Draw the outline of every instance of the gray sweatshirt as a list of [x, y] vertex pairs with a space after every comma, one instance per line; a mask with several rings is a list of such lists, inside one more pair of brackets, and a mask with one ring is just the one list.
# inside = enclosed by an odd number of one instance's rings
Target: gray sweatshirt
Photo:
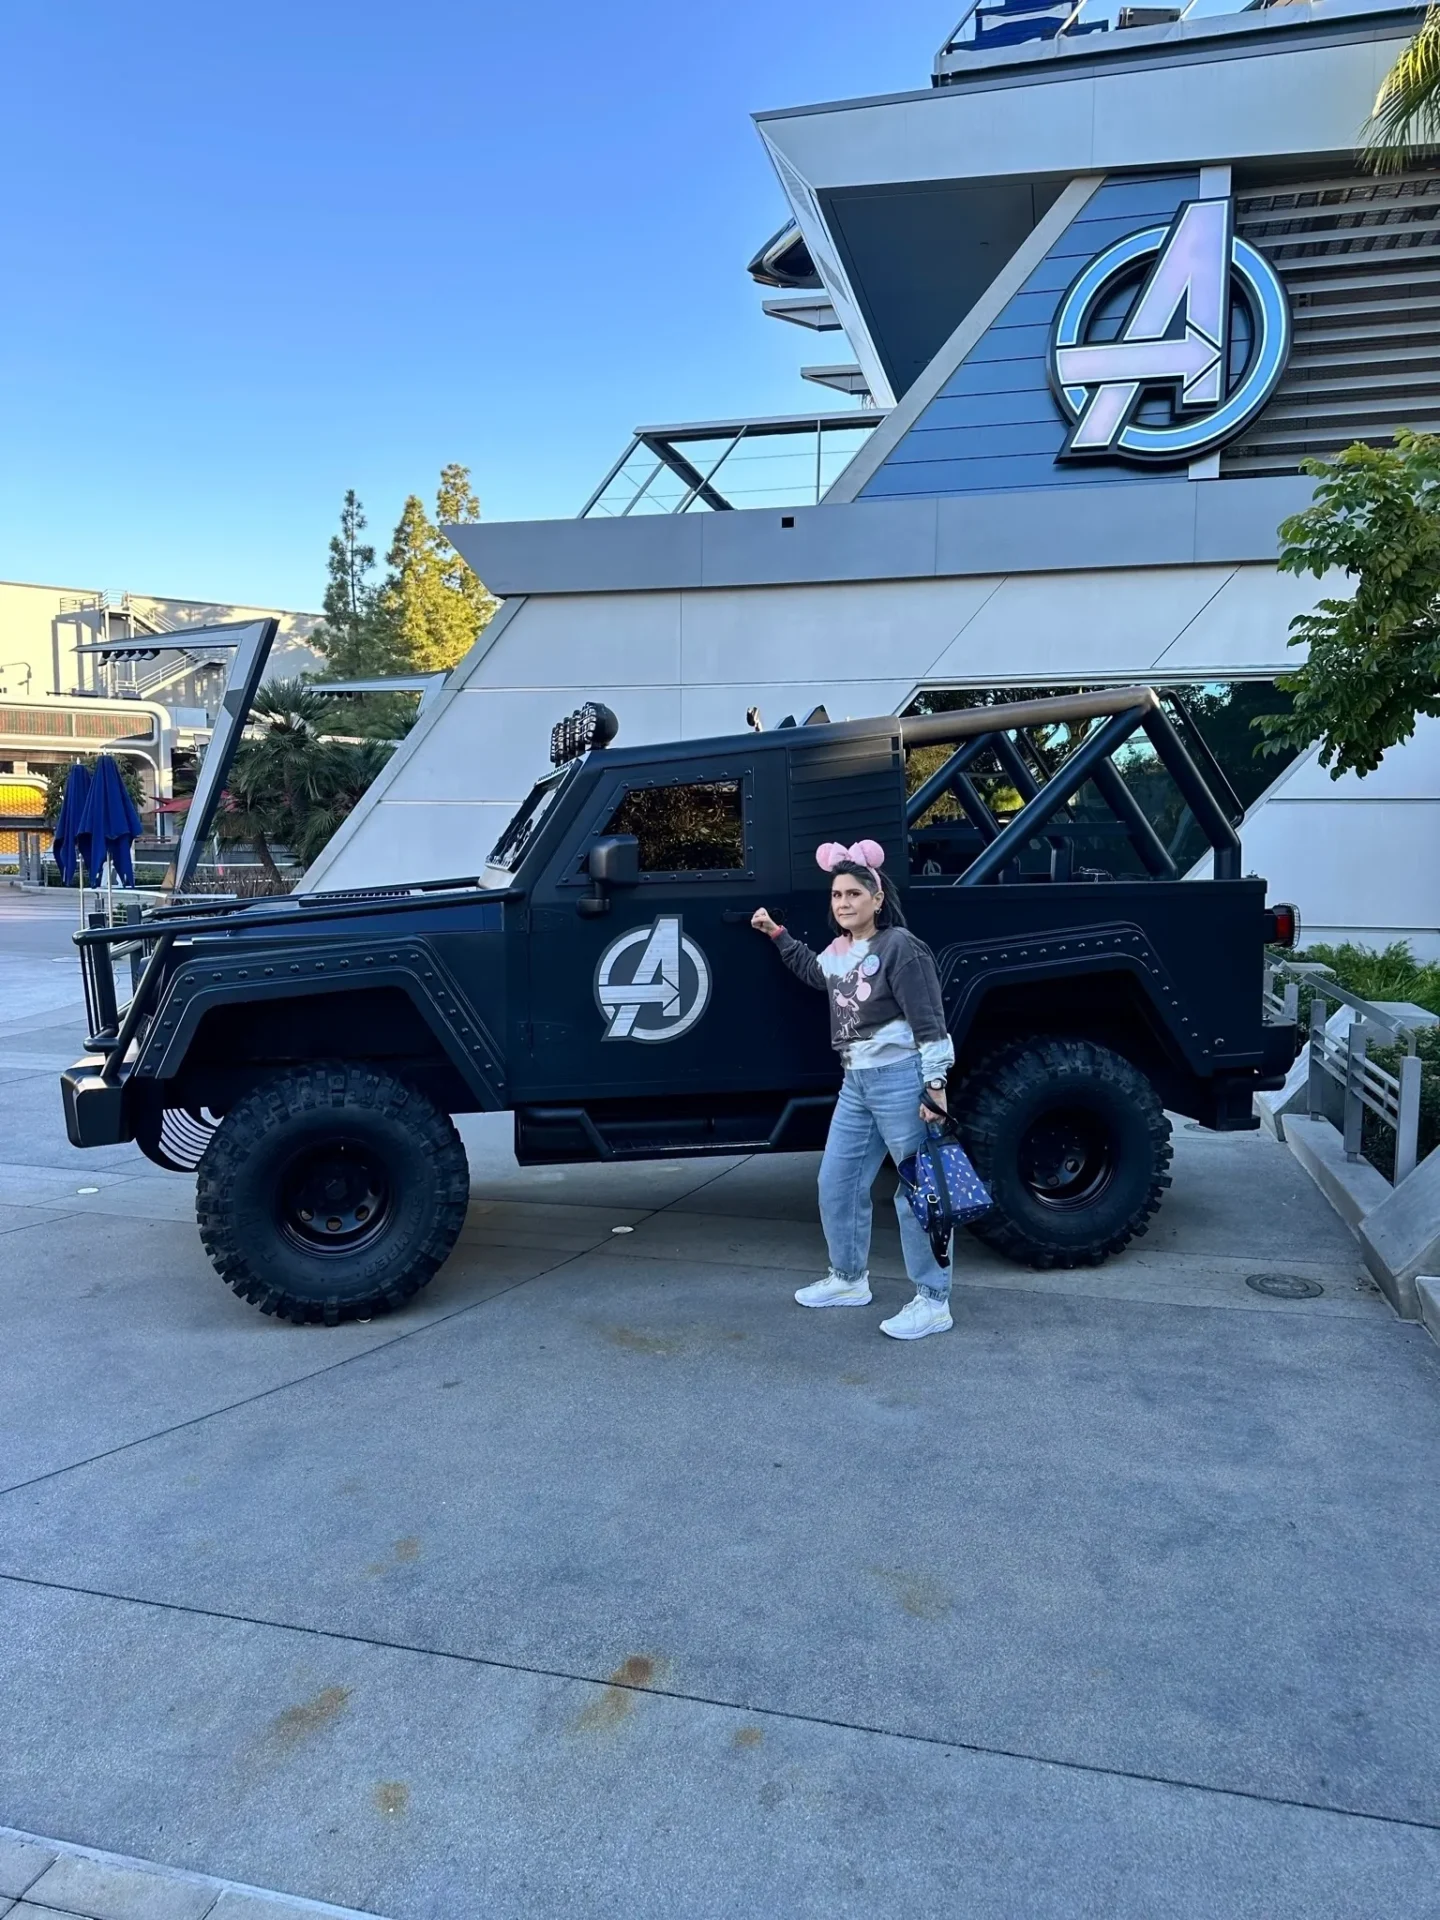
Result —
[[906, 928], [880, 928], [870, 940], [854, 940], [842, 934], [818, 955], [783, 928], [772, 938], [785, 966], [805, 983], [828, 994], [832, 1041], [847, 1067], [885, 1066], [919, 1054], [926, 1079], [942, 1077], [955, 1060], [932, 952]]

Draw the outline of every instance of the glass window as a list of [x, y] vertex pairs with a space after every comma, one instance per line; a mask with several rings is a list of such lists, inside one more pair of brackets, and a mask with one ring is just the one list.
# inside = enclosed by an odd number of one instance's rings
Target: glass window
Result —
[[489, 857], [489, 865], [512, 873], [524, 856], [543, 818], [567, 776], [567, 770], [562, 770], [537, 784], [515, 814]]
[[634, 788], [628, 791], [602, 830], [604, 834], [633, 834], [639, 842], [639, 862], [642, 873], [686, 873], [742, 870], [746, 867], [741, 789], [738, 780]]

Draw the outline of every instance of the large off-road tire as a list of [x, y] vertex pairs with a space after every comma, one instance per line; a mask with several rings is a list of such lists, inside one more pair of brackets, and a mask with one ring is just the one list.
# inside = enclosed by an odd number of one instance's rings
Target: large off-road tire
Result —
[[464, 1219], [470, 1187], [466, 1152], [450, 1118], [405, 1079], [360, 1065], [343, 1062], [280, 1072], [229, 1110], [200, 1161], [197, 1184], [197, 1218], [204, 1245], [222, 1278], [242, 1297], [268, 1314], [329, 1325], [398, 1308], [428, 1282], [450, 1254]]
[[971, 1231], [983, 1242], [1016, 1261], [1038, 1268], [1096, 1265], [1144, 1232], [1170, 1182], [1171, 1127], [1149, 1078], [1121, 1055], [1087, 1040], [1038, 1037], [1008, 1045], [980, 1064], [965, 1082], [958, 1119], [968, 1152], [995, 1199], [994, 1210], [972, 1224]]

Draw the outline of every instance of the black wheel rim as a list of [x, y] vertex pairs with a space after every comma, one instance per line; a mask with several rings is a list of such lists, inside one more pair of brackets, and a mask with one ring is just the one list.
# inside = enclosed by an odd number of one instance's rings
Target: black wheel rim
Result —
[[1019, 1173], [1026, 1190], [1039, 1205], [1058, 1211], [1073, 1211], [1093, 1205], [1110, 1186], [1116, 1174], [1117, 1154], [1113, 1131], [1102, 1114], [1083, 1107], [1047, 1110], [1033, 1121], [1020, 1142]]
[[294, 1245], [310, 1254], [353, 1255], [378, 1239], [388, 1226], [393, 1210], [393, 1191], [383, 1159], [373, 1148], [359, 1141], [339, 1139], [301, 1149], [281, 1169], [276, 1188], [277, 1219], [283, 1235]]

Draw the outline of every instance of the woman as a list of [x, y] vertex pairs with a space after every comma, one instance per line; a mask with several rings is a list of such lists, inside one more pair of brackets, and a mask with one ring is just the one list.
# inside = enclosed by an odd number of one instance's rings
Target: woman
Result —
[[[870, 1188], [887, 1152], [897, 1165], [923, 1141], [927, 1120], [943, 1119], [946, 1109], [946, 1074], [954, 1059], [933, 954], [905, 925], [897, 904], [887, 897], [879, 874], [885, 854], [878, 843], [864, 838], [849, 848], [830, 842], [817, 849], [816, 861], [831, 877], [831, 921], [839, 936], [818, 956], [760, 908], [751, 925], [771, 938], [788, 969], [829, 996], [832, 1041], [846, 1068], [819, 1173], [820, 1209], [831, 1265], [826, 1278], [798, 1290], [794, 1297], [803, 1307], [864, 1306], [872, 1300], [867, 1265], [872, 1219]], [[881, 1323], [881, 1331], [896, 1339], [916, 1339], [951, 1329], [948, 1271], [937, 1264], [927, 1236], [899, 1190], [896, 1196], [903, 1256], [917, 1294], [901, 1311]]]

